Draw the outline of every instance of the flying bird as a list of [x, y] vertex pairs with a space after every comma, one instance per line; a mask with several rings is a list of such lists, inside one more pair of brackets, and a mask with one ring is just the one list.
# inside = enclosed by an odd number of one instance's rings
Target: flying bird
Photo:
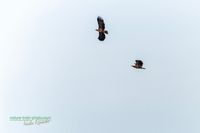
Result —
[[105, 34], [108, 34], [108, 32], [109, 31], [105, 30], [105, 24], [103, 18], [102, 19], [99, 15], [97, 18], [98, 25], [98, 29], [95, 30], [99, 32], [98, 40], [99, 38], [100, 41], [104, 41], [106, 37]]
[[143, 62], [140, 60], [135, 60], [135, 64], [131, 66], [137, 69], [146, 69], [141, 66], [143, 66]]

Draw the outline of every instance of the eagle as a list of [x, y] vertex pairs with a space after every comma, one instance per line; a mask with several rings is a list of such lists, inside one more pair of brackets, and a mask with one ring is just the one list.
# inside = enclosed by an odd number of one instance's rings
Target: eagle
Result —
[[141, 66], [143, 66], [143, 62], [140, 60], [135, 60], [135, 64], [131, 66], [137, 69], [146, 69]]
[[108, 32], [109, 31], [105, 30], [105, 25], [104, 21], [102, 17], [98, 16], [97, 19], [98, 25], [98, 29], [95, 30], [99, 32], [98, 40], [99, 38], [100, 41], [104, 41], [106, 37], [105, 34], [108, 34]]

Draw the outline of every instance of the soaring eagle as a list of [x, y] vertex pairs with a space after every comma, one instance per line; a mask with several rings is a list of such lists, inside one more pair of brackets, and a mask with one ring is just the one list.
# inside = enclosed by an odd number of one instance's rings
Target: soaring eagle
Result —
[[146, 69], [141, 66], [143, 66], [143, 62], [140, 60], [135, 60], [135, 64], [131, 66], [137, 69]]
[[104, 35], [109, 33], [107, 32], [109, 31], [105, 30], [105, 26], [103, 18], [102, 19], [99, 15], [97, 18], [98, 25], [98, 29], [95, 30], [99, 32], [99, 33], [98, 39], [101, 41], [105, 41], [103, 40], [107, 37]]

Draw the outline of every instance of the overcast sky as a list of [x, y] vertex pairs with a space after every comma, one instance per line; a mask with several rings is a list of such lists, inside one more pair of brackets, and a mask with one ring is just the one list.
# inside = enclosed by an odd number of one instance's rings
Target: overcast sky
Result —
[[[9, 0], [0, 2], [0, 118], [0, 132], [11, 133], [82, 133], [200, 133], [200, 62], [198, 58], [200, 57], [200, 0], [168, 0], [166, 1], [156, 0], [49, 0]], [[48, 124], [27, 126], [20, 122], [13, 122], [8, 119], [12, 116], [50, 116], [51, 120]], [[109, 34], [103, 42], [98, 41], [98, 34], [95, 30], [97, 27], [97, 15], [103, 17]], [[131, 67], [135, 59], [141, 59], [144, 63], [145, 70], [138, 70]]]

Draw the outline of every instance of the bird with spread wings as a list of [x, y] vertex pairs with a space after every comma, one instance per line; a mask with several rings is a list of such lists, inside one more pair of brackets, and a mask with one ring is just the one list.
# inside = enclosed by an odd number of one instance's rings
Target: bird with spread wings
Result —
[[146, 69], [144, 68], [143, 67], [143, 62], [140, 60], [135, 60], [135, 64], [131, 66], [137, 69]]
[[109, 31], [105, 30], [105, 25], [104, 21], [102, 17], [98, 16], [97, 19], [98, 25], [98, 29], [95, 30], [99, 32], [98, 40], [99, 38], [100, 41], [104, 41], [106, 37], [105, 34], [108, 34], [108, 32]]

